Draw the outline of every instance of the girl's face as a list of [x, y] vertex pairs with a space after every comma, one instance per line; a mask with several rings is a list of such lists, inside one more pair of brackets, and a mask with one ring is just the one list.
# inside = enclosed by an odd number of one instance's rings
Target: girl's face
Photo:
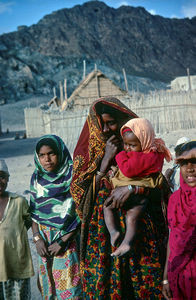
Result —
[[184, 180], [189, 186], [194, 187], [196, 186], [196, 158], [192, 158], [190, 159], [184, 159], [178, 164], [180, 164], [180, 168], [181, 174]]
[[119, 135], [119, 129], [117, 121], [109, 114], [105, 113], [101, 115], [103, 130], [103, 134], [108, 138], [112, 136], [113, 135]]
[[141, 144], [139, 140], [133, 132], [125, 132], [123, 135], [124, 150], [127, 152], [133, 151], [136, 152], [141, 152], [142, 150]]
[[40, 163], [45, 170], [49, 172], [53, 172], [57, 169], [58, 165], [58, 157], [57, 155], [52, 148], [46, 145], [43, 145], [40, 149], [38, 155]]
[[8, 182], [9, 178], [8, 174], [2, 171], [0, 171], [0, 195], [3, 195], [7, 187]]

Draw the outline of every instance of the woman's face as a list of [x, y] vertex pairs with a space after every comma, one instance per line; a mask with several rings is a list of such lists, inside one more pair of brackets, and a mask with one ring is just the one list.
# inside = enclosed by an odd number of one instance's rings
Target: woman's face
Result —
[[196, 186], [196, 158], [193, 158], [189, 159], [183, 159], [180, 163], [180, 168], [181, 174], [184, 180], [189, 186], [194, 187]]
[[0, 195], [3, 195], [7, 187], [8, 182], [9, 178], [8, 174], [2, 171], [0, 171]]
[[113, 135], [119, 135], [119, 129], [117, 121], [109, 114], [105, 113], [101, 115], [102, 121], [103, 134], [108, 138], [112, 136]]
[[57, 155], [52, 148], [46, 145], [43, 145], [40, 149], [38, 155], [40, 163], [45, 170], [49, 172], [53, 172], [57, 169], [58, 165], [58, 157]]

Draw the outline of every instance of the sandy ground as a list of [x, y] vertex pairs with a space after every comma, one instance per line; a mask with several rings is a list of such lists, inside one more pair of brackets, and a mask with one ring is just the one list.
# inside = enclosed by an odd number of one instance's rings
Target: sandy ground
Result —
[[[22, 139], [24, 131], [19, 131], [20, 139], [16, 140], [14, 139], [15, 135], [15, 132], [10, 132], [9, 134], [3, 133], [0, 137], [0, 158], [4, 158], [6, 161], [9, 169], [10, 175], [10, 181], [8, 185], [8, 190], [20, 194], [24, 196], [29, 200], [29, 194], [28, 194], [30, 179], [34, 169], [33, 154], [37, 138], [29, 139]], [[161, 136], [164, 140], [172, 153], [175, 145], [178, 139], [183, 136], [186, 136], [192, 139], [196, 139], [196, 129], [190, 129], [188, 130], [182, 130], [163, 134]], [[32, 234], [30, 229], [29, 231], [29, 241], [35, 269], [35, 273], [37, 273], [37, 257], [35, 247], [32, 240]], [[39, 292], [37, 288], [36, 279], [36, 275], [31, 279], [32, 293], [32, 299], [37, 300], [41, 299]], [[173, 164], [171, 163], [164, 163], [164, 171]]]

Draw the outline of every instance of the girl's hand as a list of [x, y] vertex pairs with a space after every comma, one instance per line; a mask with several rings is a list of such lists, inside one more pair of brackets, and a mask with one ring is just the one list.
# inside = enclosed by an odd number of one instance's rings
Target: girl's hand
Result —
[[57, 242], [55, 242], [48, 247], [48, 251], [50, 252], [50, 255], [55, 256], [59, 253], [62, 248], [61, 247]]
[[113, 190], [112, 190], [111, 194], [106, 200], [104, 203], [105, 208], [106, 207], [117, 208], [122, 208], [123, 206], [126, 202], [131, 194], [131, 192], [128, 188], [127, 186], [121, 186], [123, 187], [118, 187]]
[[35, 246], [36, 244], [37, 253], [42, 257], [50, 256], [49, 255], [49, 253], [45, 243], [43, 239], [41, 238], [36, 242]]
[[169, 286], [169, 282], [168, 284], [164, 284], [163, 286], [162, 293], [165, 298], [165, 299], [169, 300], [172, 299], [172, 294]]

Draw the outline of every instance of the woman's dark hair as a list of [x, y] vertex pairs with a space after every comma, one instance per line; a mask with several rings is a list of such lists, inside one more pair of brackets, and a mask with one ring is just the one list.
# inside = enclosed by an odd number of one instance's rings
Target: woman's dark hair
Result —
[[184, 143], [179, 145], [175, 148], [176, 156], [177, 157], [181, 155], [182, 155], [183, 152], [193, 150], [191, 149], [196, 148], [196, 141], [189, 141], [191, 142]]
[[97, 114], [100, 116], [103, 114], [108, 114], [116, 120], [120, 121], [118, 122], [129, 120], [130, 118], [131, 117], [127, 114], [122, 112], [111, 106], [109, 106], [105, 104], [101, 103], [97, 103], [95, 106]]
[[48, 138], [44, 138], [42, 139], [37, 143], [36, 148], [36, 153], [39, 154], [39, 152], [42, 146], [48, 146], [53, 150], [56, 155], [58, 155], [59, 151], [57, 146], [55, 142], [52, 139]]

